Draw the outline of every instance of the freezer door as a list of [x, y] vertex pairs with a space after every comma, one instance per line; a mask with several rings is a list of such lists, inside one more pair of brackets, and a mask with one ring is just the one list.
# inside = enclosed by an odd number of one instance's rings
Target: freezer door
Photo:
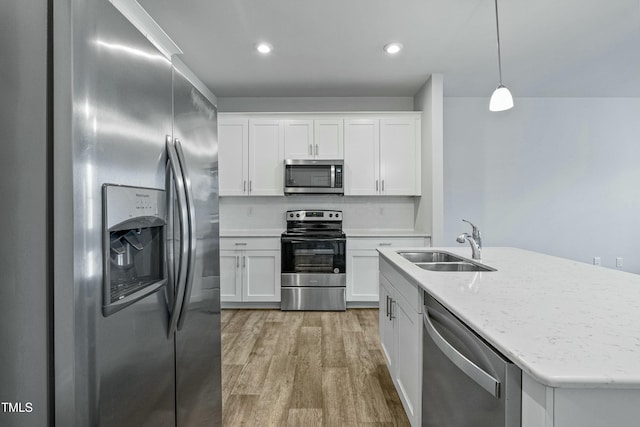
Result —
[[[58, 139], [54, 157], [70, 156], [72, 200], [67, 204], [60, 201], [59, 221], [72, 220], [72, 233], [55, 235], [56, 243], [72, 240], [72, 265], [68, 267], [57, 261], [69, 255], [67, 249], [56, 250], [56, 268], [60, 271], [73, 271], [72, 282], [56, 281], [56, 328], [55, 332], [56, 362], [56, 425], [65, 426], [138, 427], [142, 426], [169, 427], [175, 424], [174, 341], [167, 338], [168, 312], [164, 287], [124, 308], [109, 315], [103, 314], [104, 265], [103, 260], [103, 225], [101, 187], [106, 184], [165, 189], [166, 135], [171, 135], [172, 123], [171, 63], [108, 1], [90, 0], [70, 3], [73, 51], [70, 74], [58, 78], [71, 78], [71, 146], [69, 152], [58, 151], [67, 142]], [[69, 189], [66, 183], [58, 182], [56, 198]]]
[[177, 423], [178, 427], [193, 426], [221, 426], [221, 371], [219, 234], [217, 115], [216, 108], [181, 74], [174, 69], [173, 89], [174, 111], [174, 141], [184, 170], [192, 221], [192, 227], [195, 231], [195, 253], [191, 260], [187, 287], [176, 334], [176, 393]]
[[47, 2], [1, 1], [0, 6], [0, 24], [2, 60], [1, 82], [2, 86], [2, 98], [0, 102], [0, 125], [3, 135], [0, 158], [0, 222], [3, 226], [0, 247], [0, 427], [25, 427], [49, 425], [48, 399], [49, 395], [50, 343], [48, 330], [50, 311], [48, 301], [52, 287], [48, 250], [50, 241], [51, 219], [46, 191], [49, 178], [48, 161], [50, 138], [47, 126], [47, 28]]

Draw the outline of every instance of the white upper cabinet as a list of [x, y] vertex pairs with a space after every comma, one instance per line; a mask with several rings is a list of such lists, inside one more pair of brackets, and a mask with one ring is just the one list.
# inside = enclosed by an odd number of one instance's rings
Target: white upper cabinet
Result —
[[284, 120], [285, 159], [314, 159], [313, 125], [313, 120]]
[[274, 195], [283, 195], [284, 158], [283, 127], [280, 120], [268, 120], [221, 117], [218, 126], [219, 156], [219, 183], [221, 196]]
[[248, 119], [220, 119], [218, 126], [218, 139], [219, 145], [218, 149], [219, 165], [219, 187], [221, 196], [230, 196], [247, 195], [248, 173], [248, 152], [249, 148], [248, 125]]
[[420, 177], [421, 157], [420, 118], [393, 117], [389, 118], [353, 119], [345, 120], [345, 139], [344, 143], [345, 173], [345, 195], [421, 195], [421, 181]]
[[421, 164], [420, 153], [420, 139], [418, 121], [414, 119], [393, 118], [380, 120], [380, 190], [383, 195], [420, 195], [420, 176], [419, 172]]
[[421, 195], [421, 142], [420, 112], [365, 113], [348, 112], [327, 114], [317, 113], [222, 113], [219, 117], [218, 131], [219, 135], [220, 196], [283, 196], [284, 159], [344, 159], [344, 175], [345, 195], [376, 196], [408, 196]]
[[373, 119], [350, 119], [345, 121], [345, 148], [344, 152], [345, 162], [345, 195], [375, 195], [379, 194], [380, 183], [379, 182], [379, 120]]
[[248, 188], [249, 194], [254, 196], [283, 195], [284, 175], [284, 142], [282, 121], [275, 120], [249, 119], [249, 179]]
[[343, 119], [318, 119], [314, 121], [314, 151], [316, 159], [344, 159], [343, 142]]
[[303, 120], [284, 120], [285, 159], [343, 159], [343, 119], [305, 119]]

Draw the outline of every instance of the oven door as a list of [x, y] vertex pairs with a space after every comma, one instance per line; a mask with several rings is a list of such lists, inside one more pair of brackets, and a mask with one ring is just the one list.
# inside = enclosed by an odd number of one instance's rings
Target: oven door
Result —
[[[281, 256], [282, 263], [280, 272], [284, 275], [317, 275], [336, 276], [336, 278], [345, 274], [346, 254], [346, 238], [289, 237], [282, 237], [281, 242], [282, 251]], [[329, 278], [327, 285], [333, 281]], [[319, 282], [318, 286], [323, 286]]]

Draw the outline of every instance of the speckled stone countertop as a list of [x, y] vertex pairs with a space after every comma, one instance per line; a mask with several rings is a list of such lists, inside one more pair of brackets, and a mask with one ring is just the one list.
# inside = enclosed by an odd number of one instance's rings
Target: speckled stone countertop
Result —
[[[349, 237], [378, 237], [383, 238], [390, 237], [431, 237], [427, 233], [404, 229], [344, 229], [345, 234]], [[280, 237], [283, 232], [285, 231], [286, 227], [279, 229], [220, 229], [220, 237], [237, 237], [241, 238], [250, 237]]]
[[[421, 269], [396, 253], [399, 249], [378, 249], [381, 255], [402, 273], [404, 277], [426, 290], [475, 331], [536, 380], [551, 387], [600, 388], [640, 388], [640, 276], [628, 273], [519, 249], [486, 247], [482, 251], [482, 262], [498, 270], [494, 272], [434, 272]], [[470, 258], [470, 247], [463, 246], [454, 248], [432, 248], [446, 251]]]
[[343, 230], [348, 237], [382, 238], [405, 237], [424, 237], [422, 238], [430, 237], [430, 234], [413, 230], [405, 229], [363, 229], [347, 228]]
[[280, 238], [282, 233], [283, 233], [284, 229], [225, 229], [220, 231], [220, 237], [246, 238], [253, 237], [275, 237]]

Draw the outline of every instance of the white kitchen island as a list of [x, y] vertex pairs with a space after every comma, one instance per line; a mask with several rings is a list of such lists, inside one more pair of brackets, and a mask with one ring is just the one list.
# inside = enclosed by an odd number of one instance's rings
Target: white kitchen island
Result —
[[[474, 331], [522, 369], [522, 425], [526, 427], [609, 426], [640, 426], [640, 276], [514, 248], [484, 248], [482, 263], [498, 270], [491, 272], [437, 272], [424, 270], [396, 253], [404, 249], [381, 249], [381, 272], [388, 271], [388, 276], [399, 278], [429, 293]], [[471, 258], [469, 246], [452, 248], [432, 248]]]

